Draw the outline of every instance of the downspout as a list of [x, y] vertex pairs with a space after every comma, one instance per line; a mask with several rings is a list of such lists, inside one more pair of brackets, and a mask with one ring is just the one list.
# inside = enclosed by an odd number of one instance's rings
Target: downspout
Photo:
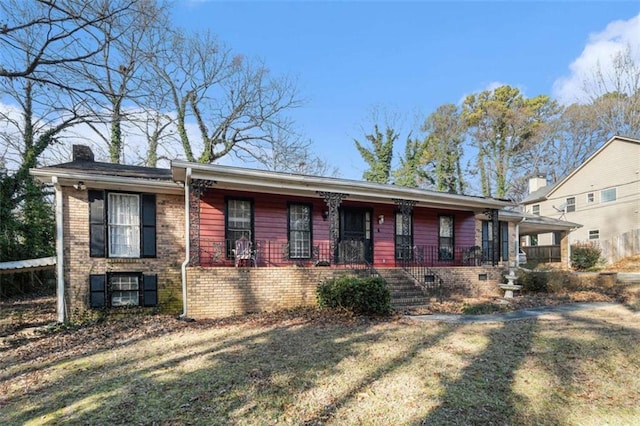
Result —
[[55, 192], [55, 206], [56, 228], [56, 261], [57, 301], [57, 321], [60, 323], [64, 323], [67, 318], [65, 306], [65, 296], [64, 259], [64, 248], [63, 233], [64, 229], [63, 224], [63, 205], [62, 190], [57, 177], [53, 175], [52, 180]]
[[184, 218], [185, 222], [185, 260], [181, 266], [182, 278], [181, 276], [182, 284], [183, 311], [180, 317], [183, 318], [187, 318], [187, 273], [186, 268], [190, 261], [190, 212], [189, 208], [191, 175], [193, 170], [190, 167], [186, 169], [186, 173], [184, 185], [184, 200], [185, 204], [184, 208], [185, 216]]

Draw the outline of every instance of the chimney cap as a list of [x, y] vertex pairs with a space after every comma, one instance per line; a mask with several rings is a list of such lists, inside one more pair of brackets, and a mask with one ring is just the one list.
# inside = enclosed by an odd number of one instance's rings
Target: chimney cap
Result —
[[87, 161], [94, 162], [94, 155], [90, 147], [85, 145], [73, 145], [72, 150], [73, 161]]

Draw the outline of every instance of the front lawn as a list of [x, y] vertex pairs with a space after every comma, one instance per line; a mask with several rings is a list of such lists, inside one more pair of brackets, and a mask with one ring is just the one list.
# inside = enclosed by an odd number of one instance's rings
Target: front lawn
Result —
[[[0, 341], [0, 418], [3, 424], [379, 424], [581, 424], [634, 424], [640, 416], [640, 317], [625, 308], [578, 312], [559, 319], [544, 319], [498, 324], [465, 325], [416, 322], [398, 317], [387, 320], [364, 319], [344, 314], [305, 310], [219, 321], [189, 323], [163, 316], [124, 318], [80, 328], [39, 333], [17, 327], [4, 329]], [[9, 311], [0, 305], [0, 318]]]

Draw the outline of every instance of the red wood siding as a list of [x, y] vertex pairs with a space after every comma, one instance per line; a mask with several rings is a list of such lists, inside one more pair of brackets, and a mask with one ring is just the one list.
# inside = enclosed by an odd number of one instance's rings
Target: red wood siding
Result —
[[[312, 231], [313, 245], [329, 246], [329, 221], [322, 219], [322, 212], [327, 209], [323, 199], [304, 197], [299, 198], [272, 194], [256, 194], [245, 192], [210, 189], [202, 196], [200, 207], [200, 235], [202, 243], [225, 240], [225, 198], [239, 198], [252, 200], [254, 208], [254, 240], [268, 242], [280, 246], [288, 241], [287, 229], [288, 203], [304, 203], [312, 205]], [[446, 214], [455, 216], [455, 246], [473, 246], [475, 238], [475, 218], [473, 212], [445, 210], [420, 207], [416, 207], [413, 214], [414, 220], [414, 245], [438, 246], [438, 214]], [[389, 204], [373, 204], [343, 200], [342, 206], [362, 207], [372, 210], [372, 232], [374, 265], [380, 267], [395, 266], [395, 214], [397, 206]], [[384, 224], [379, 224], [378, 217], [384, 214]]]

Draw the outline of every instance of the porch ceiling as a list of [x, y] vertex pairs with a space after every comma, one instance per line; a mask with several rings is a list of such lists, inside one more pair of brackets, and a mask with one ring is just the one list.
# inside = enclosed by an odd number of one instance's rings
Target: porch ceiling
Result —
[[191, 178], [214, 181], [214, 188], [275, 194], [281, 194], [304, 197], [319, 197], [318, 192], [331, 192], [348, 194], [347, 200], [387, 204], [394, 204], [394, 199], [402, 199], [416, 201], [419, 206], [434, 207], [445, 209], [461, 209], [480, 210], [490, 208], [498, 209], [513, 205], [512, 201], [480, 197], [444, 193], [420, 189], [352, 180], [285, 173], [207, 164], [207, 165], [182, 161], [173, 161], [171, 167], [174, 181], [184, 181], [186, 177], [186, 169], [191, 168]]

